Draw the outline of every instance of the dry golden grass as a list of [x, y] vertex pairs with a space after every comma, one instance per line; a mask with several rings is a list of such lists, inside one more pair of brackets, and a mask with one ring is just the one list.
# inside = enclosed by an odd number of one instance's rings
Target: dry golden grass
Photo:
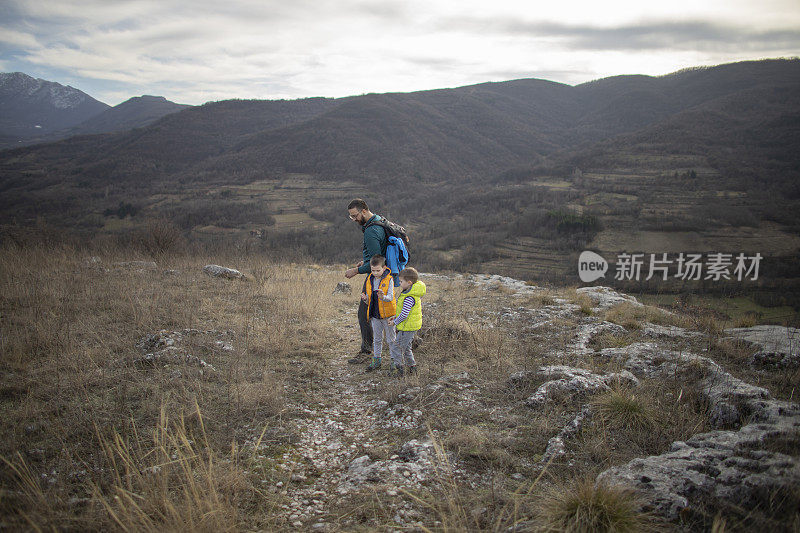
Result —
[[[285, 382], [293, 377], [288, 358], [319, 358], [320, 351], [329, 349], [328, 322], [345, 299], [329, 293], [340, 277], [329, 270], [273, 264], [260, 258], [208, 258], [163, 255], [156, 269], [116, 264], [143, 258], [124, 250], [106, 249], [97, 261], [74, 249], [46, 247], [6, 248], [0, 251], [0, 369], [0, 429], [4, 435], [0, 450], [7, 463], [0, 473], [3, 495], [0, 508], [8, 523], [33, 527], [83, 527], [88, 524], [106, 524], [110, 530], [233, 530], [248, 524], [271, 524], [269, 499], [253, 504], [260, 496], [230, 450], [266, 426], [279, 426], [286, 415]], [[142, 354], [136, 342], [162, 330], [183, 332], [183, 348], [216, 368], [201, 375], [191, 364], [142, 365], [136, 362]], [[241, 269], [248, 281], [213, 279], [202, 272], [203, 265], [212, 261]], [[203, 439], [189, 436], [203, 413]], [[246, 517], [241, 507], [264, 509]], [[151, 427], [155, 437], [142, 437]], [[174, 467], [157, 469], [162, 461]], [[175, 454], [181, 460], [164, 459]]]
[[682, 328], [692, 327], [694, 324], [683, 315], [672, 314], [655, 307], [645, 305], [639, 306], [629, 303], [622, 303], [614, 306], [605, 311], [603, 318], [607, 321], [618, 324], [630, 330], [636, 330], [641, 328], [643, 323], [647, 322], [659, 325], [683, 327]]
[[606, 348], [621, 348], [637, 342], [639, 339], [636, 335], [630, 334], [601, 333], [601, 334], [593, 336], [589, 344], [591, 346], [596, 350], [600, 351]]
[[521, 298], [520, 303], [524, 306], [533, 308], [551, 306], [556, 304], [557, 292], [549, 289], [538, 291], [530, 295]]
[[[513, 364], [514, 343], [510, 340], [505, 330], [497, 324], [497, 320], [491, 321], [477, 319], [468, 313], [474, 312], [475, 307], [470, 305], [474, 300], [455, 294], [433, 318], [427, 320], [419, 334], [422, 344], [419, 352], [426, 356], [430, 366], [439, 369], [440, 374], [464, 371], [488, 375], [506, 375]], [[494, 313], [490, 307], [476, 307], [485, 311], [488, 316]], [[486, 305], [481, 300], [477, 305]]]
[[638, 432], [650, 432], [654, 425], [654, 417], [649, 406], [630, 389], [618, 388], [597, 396], [590, 403], [594, 420], [609, 427]]
[[[330, 267], [302, 264], [276, 264], [255, 255], [179, 255], [166, 236], [154, 270], [115, 264], [149, 257], [111, 247], [89, 254], [62, 246], [0, 249], [0, 454], [0, 514], [4, 528], [41, 530], [182, 531], [280, 530], [291, 528], [281, 508], [286, 495], [265, 488], [287, 480], [287, 473], [277, 468], [278, 458], [291, 448], [302, 406], [336, 402], [330, 395], [331, 360], [348, 356], [356, 335], [356, 296], [330, 294], [343, 273]], [[548, 441], [573, 419], [584, 400], [570, 397], [535, 410], [523, 403], [540, 381], [511, 387], [509, 374], [549, 364], [574, 364], [592, 368], [593, 361], [555, 357], [573, 341], [579, 314], [557, 318], [532, 331], [522, 330], [525, 318], [502, 317], [501, 310], [521, 305], [539, 309], [565, 297], [591, 310], [589, 298], [556, 289], [519, 299], [507, 292], [438, 279], [430, 281], [416, 375], [399, 379], [354, 371], [346, 378], [367, 400], [380, 399], [422, 411], [427, 428], [379, 431], [367, 453], [375, 460], [387, 460], [409, 439], [432, 437], [436, 451], [436, 475], [424, 486], [403, 495], [423, 512], [420, 519], [429, 530], [452, 531], [560, 527], [580, 531], [585, 525], [638, 524], [637, 514], [627, 515], [628, 496], [587, 485], [559, 493], [574, 503], [572, 511], [537, 508], [544, 495], [543, 481], [594, 476], [603, 467], [666, 450], [670, 443], [707, 429], [702, 397], [697, 388], [703, 369], [688, 368], [679, 376], [645, 382], [634, 391], [620, 389], [593, 399], [594, 420], [567, 443], [567, 457], [545, 466], [541, 461]], [[387, 529], [394, 523], [387, 496], [375, 493], [329, 518], [334, 529]], [[192, 362], [143, 363], [139, 341], [162, 330], [181, 333], [180, 349], [214, 366], [203, 372]], [[651, 310], [619, 306], [606, 314], [623, 325], [645, 321], [681, 325], [684, 319]], [[201, 272], [207, 262], [241, 269], [247, 280], [219, 280]], [[635, 332], [622, 337], [600, 336], [594, 347], [624, 346], [637, 339]], [[741, 360], [731, 347], [718, 343], [719, 357]], [[456, 468], [467, 468], [475, 483], [466, 483]], [[418, 388], [411, 401], [403, 394]], [[466, 372], [468, 379], [447, 381]]]
[[150, 436], [136, 436], [132, 441], [116, 432], [98, 436], [111, 474], [110, 484], [94, 486], [94, 497], [106, 511], [112, 523], [124, 531], [234, 531], [240, 521], [234, 500], [238, 497], [253, 498], [263, 504], [268, 501], [246, 478], [242, 471], [236, 468], [235, 457], [221, 458], [209, 446], [201, 416], [198, 416], [199, 431], [190, 433], [183, 418], [173, 424], [162, 409], [158, 424]]
[[496, 429], [477, 426], [462, 426], [451, 431], [444, 443], [445, 447], [455, 452], [460, 458], [477, 461], [494, 468], [505, 469], [515, 465], [516, 460], [508, 450], [508, 443]]
[[619, 533], [652, 531], [654, 526], [650, 518], [639, 510], [640, 502], [632, 493], [623, 489], [595, 484], [593, 480], [579, 480], [565, 486], [559, 486], [550, 490], [541, 501], [539, 505], [539, 519], [542, 531], [577, 533], [604, 532], [614, 532]]
[[[733, 326], [735, 328], [747, 328], [751, 327], [756, 326], [759, 322], [758, 316], [754, 314], [746, 314], [739, 317], [734, 321]], [[723, 527], [724, 530], [724, 524]]]
[[577, 464], [586, 465], [582, 470], [583, 475], [595, 474], [611, 466], [625, 463], [637, 457], [656, 455], [667, 451], [672, 443], [709, 430], [708, 407], [699, 385], [685, 374], [645, 382], [639, 387], [633, 389], [618, 387], [593, 397], [589, 403], [591, 408], [591, 421], [585, 424], [577, 438], [568, 443], [568, 448]]
[[579, 306], [580, 312], [584, 315], [590, 316], [594, 313], [593, 309], [594, 303], [588, 295], [577, 292], [576, 288], [571, 288], [566, 291], [566, 298], [573, 303]]

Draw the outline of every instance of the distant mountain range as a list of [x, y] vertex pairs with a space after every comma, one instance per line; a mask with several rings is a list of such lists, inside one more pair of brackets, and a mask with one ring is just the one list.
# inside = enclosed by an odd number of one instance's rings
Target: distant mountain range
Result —
[[[53, 223], [117, 232], [116, 214], [137, 213], [130, 224], [155, 215], [174, 219], [185, 231], [250, 230], [276, 220], [273, 231], [318, 228], [305, 239], [286, 242], [316, 242], [310, 253], [345, 261], [336, 253], [347, 248], [341, 204], [354, 195], [372, 198], [383, 212], [393, 209], [424, 238], [425, 258], [435, 258], [437, 265], [492, 262], [496, 271], [512, 272], [524, 264], [557, 265], [582, 246], [609, 252], [660, 245], [664, 251], [705, 250], [721, 243], [748, 251], [762, 245], [778, 255], [797, 254], [800, 241], [800, 59], [754, 61], [688, 69], [664, 76], [618, 76], [573, 86], [533, 78], [429, 91], [278, 101], [226, 100], [164, 114], [148, 125], [104, 135], [80, 135], [52, 143], [0, 151], [0, 223], [27, 224], [43, 216]], [[145, 114], [135, 106], [176, 110], [173, 104], [144, 97], [98, 113], [70, 131], [81, 134], [130, 127]], [[313, 241], [324, 228], [330, 244]]]
[[164, 117], [144, 129], [91, 140], [25, 149], [25, 159], [58, 159], [50, 175], [75, 175], [74, 160], [79, 159], [84, 179], [97, 175], [114, 181], [184, 179], [188, 176], [206, 176], [198, 179], [227, 179], [232, 175], [279, 176], [286, 173], [301, 173], [336, 179], [346, 178], [493, 179], [510, 169], [535, 166], [562, 153], [570, 159], [594, 145], [616, 139], [614, 143], [655, 141], [683, 146], [700, 134], [710, 143], [724, 135], [726, 151], [753, 151], [752, 138], [759, 145], [772, 138], [783, 160], [795, 162], [800, 151], [792, 150], [798, 112], [796, 102], [800, 80], [800, 60], [770, 60], [688, 70], [662, 77], [618, 76], [573, 87], [543, 80], [530, 79], [413, 93], [374, 94], [338, 99], [315, 98], [291, 101], [225, 101], [173, 112], [183, 107], [149, 96], [130, 100], [112, 109], [104, 108], [68, 131], [82, 134], [120, 130]]
[[109, 106], [72, 87], [40, 79], [36, 79], [19, 72], [13, 73], [0, 73], [0, 135], [7, 146], [17, 141], [50, 135], [59, 130], [72, 127], [106, 110]]
[[120, 132], [148, 125], [168, 114], [174, 113], [192, 106], [171, 102], [160, 96], [143, 95], [139, 97], [134, 97], [116, 106], [109, 108], [98, 114], [91, 117], [72, 128], [61, 132], [65, 136]]
[[20, 72], [10, 73], [0, 73], [0, 149], [55, 140], [76, 135], [119, 132], [147, 125], [167, 114], [175, 112], [189, 106], [172, 103], [162, 97], [146, 96], [133, 98], [115, 107], [111, 107], [72, 87], [49, 81], [33, 78]]

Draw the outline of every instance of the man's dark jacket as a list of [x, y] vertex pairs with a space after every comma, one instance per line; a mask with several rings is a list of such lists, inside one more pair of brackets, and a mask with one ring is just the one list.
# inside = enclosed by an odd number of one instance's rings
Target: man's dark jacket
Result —
[[373, 255], [384, 254], [387, 246], [387, 237], [385, 229], [381, 226], [376, 224], [369, 224], [382, 219], [377, 215], [373, 215], [361, 229], [364, 233], [363, 242], [363, 265], [357, 269], [360, 274], [366, 274], [370, 273], [370, 261]]

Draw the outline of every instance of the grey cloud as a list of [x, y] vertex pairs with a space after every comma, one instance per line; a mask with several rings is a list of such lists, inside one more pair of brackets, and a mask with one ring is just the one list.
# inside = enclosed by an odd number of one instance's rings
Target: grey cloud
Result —
[[404, 58], [404, 60], [416, 66], [437, 68], [454, 69], [474, 65], [474, 63], [465, 62], [456, 58], [450, 57], [433, 57], [409, 56]]
[[382, 2], [378, 3], [370, 2], [361, 2], [353, 5], [354, 11], [373, 17], [395, 23], [401, 23], [410, 21], [412, 17], [412, 13], [404, 4], [397, 2]]
[[686, 49], [699, 50], [716, 50], [726, 47], [733, 47], [740, 50], [765, 51], [800, 47], [800, 31], [782, 29], [764, 30], [760, 31], [702, 21], [687, 22], [669, 21], [603, 28], [584, 25], [571, 25], [549, 22], [528, 22], [511, 19], [480, 19], [458, 18], [441, 22], [440, 29], [450, 31], [482, 32], [505, 35], [562, 39], [563, 45], [570, 49], [624, 50]]

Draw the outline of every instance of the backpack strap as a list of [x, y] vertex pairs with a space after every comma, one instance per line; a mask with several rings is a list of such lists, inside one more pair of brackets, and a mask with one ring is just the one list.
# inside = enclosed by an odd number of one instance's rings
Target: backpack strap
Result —
[[381, 254], [385, 256], [386, 254], [386, 249], [389, 244], [388, 240], [389, 236], [385, 222], [385, 219], [379, 215], [375, 215], [380, 219], [368, 221], [368, 223], [361, 227], [362, 233], [366, 231], [367, 228], [373, 226], [377, 226], [383, 229], [384, 233], [384, 237], [385, 243], [381, 248]]

